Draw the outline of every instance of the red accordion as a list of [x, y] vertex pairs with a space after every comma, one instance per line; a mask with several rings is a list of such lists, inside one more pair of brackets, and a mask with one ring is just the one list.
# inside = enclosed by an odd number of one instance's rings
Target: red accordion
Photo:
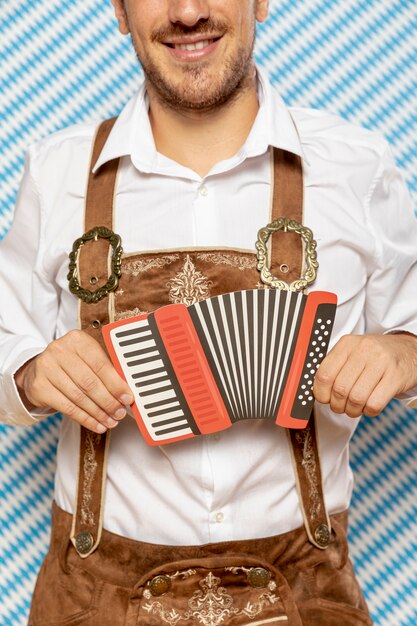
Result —
[[152, 313], [113, 323], [104, 327], [103, 334], [109, 353], [116, 368], [133, 390], [135, 399], [132, 409], [143, 437], [151, 445], [161, 445], [204, 434], [211, 434], [228, 428], [235, 422], [248, 419], [265, 419], [284, 427], [303, 428], [307, 424], [314, 402], [312, 388], [316, 371], [327, 352], [335, 315], [337, 299], [333, 293], [313, 292], [307, 295], [290, 291], [263, 289], [234, 292], [211, 298], [187, 307], [181, 304], [168, 305]]

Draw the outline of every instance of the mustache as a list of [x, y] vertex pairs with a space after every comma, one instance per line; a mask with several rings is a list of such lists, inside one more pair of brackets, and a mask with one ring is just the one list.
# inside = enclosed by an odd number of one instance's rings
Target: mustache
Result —
[[217, 33], [221, 34], [232, 31], [230, 25], [224, 21], [209, 18], [205, 19], [200, 19], [197, 23], [190, 27], [182, 24], [171, 24], [159, 28], [152, 33], [151, 38], [152, 42], [160, 42], [172, 38], [180, 37], [184, 35], [200, 35]]

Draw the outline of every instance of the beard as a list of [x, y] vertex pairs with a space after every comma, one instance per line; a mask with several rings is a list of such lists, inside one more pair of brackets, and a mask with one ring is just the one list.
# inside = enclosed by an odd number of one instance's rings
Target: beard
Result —
[[[254, 74], [253, 52], [255, 41], [255, 28], [254, 26], [252, 39], [246, 46], [242, 44], [237, 47], [234, 53], [223, 59], [221, 70], [210, 70], [211, 61], [201, 61], [196, 63], [182, 64], [181, 69], [181, 75], [177, 77], [169, 76], [162, 65], [157, 62], [145, 53], [139, 54], [138, 47], [132, 38], [137, 57], [143, 68], [147, 83], [153, 88], [161, 104], [178, 111], [207, 111], [219, 108], [233, 101], [246, 89], [250, 87]], [[172, 36], [212, 34], [213, 32], [230, 33], [230, 27], [222, 23], [209, 19], [202, 20], [191, 28], [174, 24], [164, 29], [160, 29], [152, 34], [151, 41], [157, 43], [168, 40]]]

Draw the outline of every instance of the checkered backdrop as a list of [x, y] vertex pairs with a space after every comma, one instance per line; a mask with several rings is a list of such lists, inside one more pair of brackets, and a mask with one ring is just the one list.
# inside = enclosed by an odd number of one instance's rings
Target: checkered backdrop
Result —
[[[388, 138], [413, 194], [417, 196], [417, 5], [415, 0], [271, 0], [271, 17], [258, 31], [257, 60], [269, 70], [287, 103], [331, 110], [354, 122], [380, 131]], [[0, 235], [4, 235], [10, 225], [26, 147], [46, 135], [76, 122], [104, 119], [117, 113], [139, 84], [140, 72], [128, 39], [118, 33], [109, 0], [0, 0]], [[417, 413], [394, 403], [378, 418], [363, 420], [352, 443], [352, 462], [357, 474], [350, 533], [353, 559], [377, 626], [417, 626]], [[58, 419], [54, 417], [31, 429], [0, 428], [0, 527], [0, 625], [16, 626], [26, 624], [30, 598], [38, 568], [47, 549]]]

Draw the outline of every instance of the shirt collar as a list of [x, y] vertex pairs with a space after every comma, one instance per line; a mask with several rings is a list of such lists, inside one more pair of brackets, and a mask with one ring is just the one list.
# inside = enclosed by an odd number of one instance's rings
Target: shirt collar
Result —
[[[144, 82], [137, 92], [128, 102], [120, 113], [98, 158], [93, 168], [93, 174], [106, 162], [124, 156], [130, 156], [133, 164], [137, 169], [145, 173], [155, 172], [160, 156], [156, 150], [148, 114], [149, 103]], [[248, 157], [257, 156], [266, 152], [269, 146], [284, 149], [305, 158], [298, 132], [290, 112], [279, 94], [272, 86], [265, 70], [257, 67], [259, 110], [253, 126], [245, 143], [239, 151], [239, 162]]]

